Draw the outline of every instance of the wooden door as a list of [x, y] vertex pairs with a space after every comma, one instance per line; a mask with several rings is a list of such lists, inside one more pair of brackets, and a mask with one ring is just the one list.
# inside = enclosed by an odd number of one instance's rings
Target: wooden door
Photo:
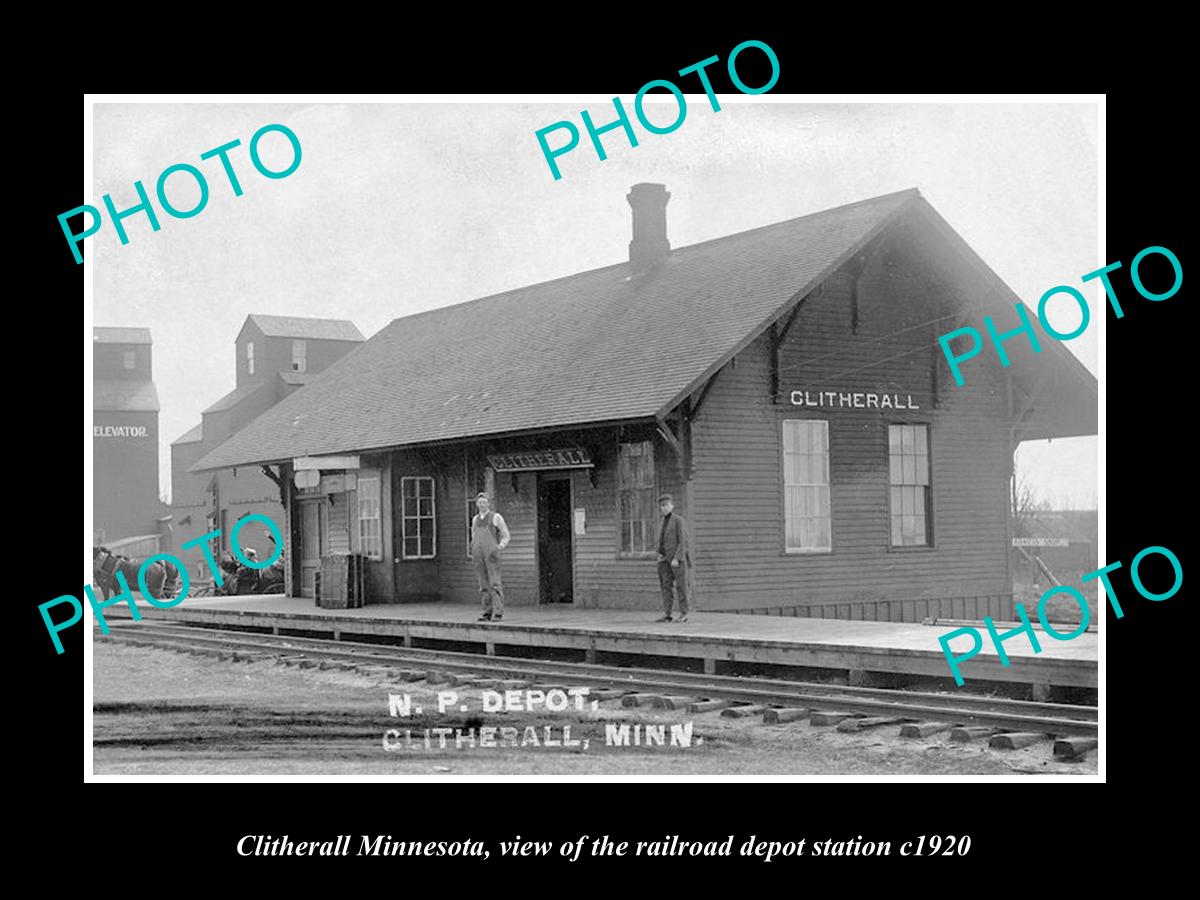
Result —
[[301, 531], [300, 550], [301, 583], [300, 588], [301, 597], [315, 598], [315, 576], [320, 571], [321, 559], [328, 551], [328, 513], [326, 500], [322, 499], [302, 500], [300, 506]]

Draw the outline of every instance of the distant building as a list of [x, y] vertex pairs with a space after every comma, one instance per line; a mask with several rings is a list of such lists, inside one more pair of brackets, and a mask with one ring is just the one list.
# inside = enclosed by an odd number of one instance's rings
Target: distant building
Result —
[[93, 357], [93, 538], [99, 544], [134, 536], [157, 534], [159, 513], [158, 422], [159, 403], [152, 375], [152, 341], [149, 329], [98, 327], [93, 329], [94, 350]]
[[[173, 550], [185, 558], [192, 573], [209, 574], [199, 547], [180, 553], [183, 544], [220, 528], [222, 539], [213, 550], [218, 553], [228, 549], [227, 537], [234, 522], [248, 514], [259, 514], [275, 520], [283, 530], [284, 513], [277, 484], [258, 466], [246, 466], [214, 472], [189, 473], [190, 466], [272, 406], [303, 386], [312, 375], [321, 371], [365, 340], [355, 325], [345, 320], [249, 315], [235, 340], [236, 388], [203, 411], [201, 422], [171, 443]], [[253, 527], [238, 535], [242, 547], [252, 547], [265, 556], [271, 551], [261, 528]]]

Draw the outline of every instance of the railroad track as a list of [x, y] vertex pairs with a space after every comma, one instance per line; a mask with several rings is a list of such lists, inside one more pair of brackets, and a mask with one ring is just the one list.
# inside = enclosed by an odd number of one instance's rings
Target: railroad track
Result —
[[928, 737], [946, 732], [955, 740], [987, 739], [992, 748], [1011, 749], [1054, 738], [1054, 756], [1062, 760], [1076, 760], [1098, 745], [1097, 707], [986, 697], [759, 678], [727, 676], [530, 659], [214, 629], [144, 622], [113, 624], [108, 637], [96, 633], [96, 639], [248, 661], [275, 660], [299, 666], [349, 669], [394, 680], [500, 689], [513, 687], [515, 682], [541, 689], [587, 687], [592, 695], [627, 706], [677, 709], [778, 723], [807, 719], [812, 725], [829, 725], [847, 733], [898, 725], [902, 737]]

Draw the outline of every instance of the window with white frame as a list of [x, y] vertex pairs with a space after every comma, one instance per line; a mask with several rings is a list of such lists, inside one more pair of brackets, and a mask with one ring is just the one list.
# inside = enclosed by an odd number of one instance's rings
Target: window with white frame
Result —
[[892, 546], [931, 546], [930, 479], [927, 425], [894, 425], [889, 425], [890, 514], [890, 542]]
[[783, 453], [785, 548], [788, 552], [831, 552], [831, 528], [828, 427], [827, 420], [783, 420]]
[[123, 354], [123, 366], [125, 370], [133, 370], [136, 366], [136, 351], [125, 351]]
[[253, 375], [255, 371], [255, 366], [254, 343], [250, 340], [246, 345], [246, 354], [247, 370], [248, 374]]
[[657, 509], [655, 485], [655, 466], [652, 440], [634, 442], [620, 442], [618, 462], [618, 487], [620, 518], [620, 554], [638, 556], [655, 552], [657, 537]]
[[292, 370], [298, 372], [306, 372], [306, 340], [302, 339], [292, 340]]
[[372, 560], [382, 560], [382, 546], [380, 500], [380, 479], [378, 475], [363, 472], [359, 474], [357, 482], [358, 528], [360, 553]]
[[436, 549], [434, 478], [430, 477], [403, 477], [402, 482], [402, 554], [405, 559], [427, 559], [436, 557]]

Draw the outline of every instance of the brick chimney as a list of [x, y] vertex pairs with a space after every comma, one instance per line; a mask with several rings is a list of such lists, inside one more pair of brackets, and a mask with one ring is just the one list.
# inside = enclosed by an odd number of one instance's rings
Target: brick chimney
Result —
[[632, 239], [629, 246], [630, 262], [634, 275], [646, 273], [664, 260], [671, 250], [667, 237], [665, 208], [670, 196], [663, 184], [651, 183], [641, 183], [633, 185], [627, 199], [632, 209]]

